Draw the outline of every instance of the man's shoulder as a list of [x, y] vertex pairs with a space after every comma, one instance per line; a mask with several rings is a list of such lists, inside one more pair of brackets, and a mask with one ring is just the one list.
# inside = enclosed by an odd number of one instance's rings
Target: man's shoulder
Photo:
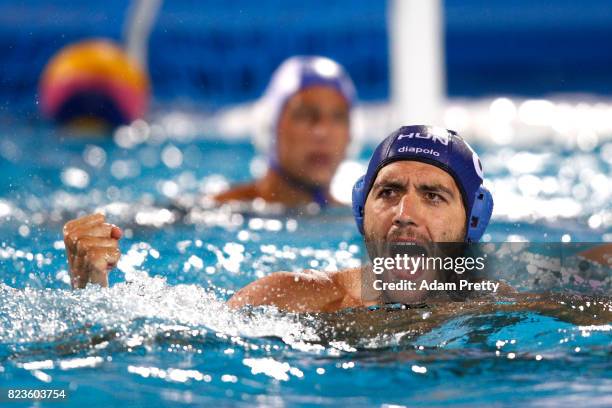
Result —
[[277, 275], [278, 279], [287, 281], [288, 280], [309, 284], [313, 284], [320, 289], [328, 289], [351, 296], [360, 297], [361, 275], [361, 268], [351, 268], [334, 271], [324, 271], [308, 269], [295, 272], [278, 272], [272, 275]]
[[231, 201], [249, 201], [254, 199], [258, 197], [258, 194], [255, 183], [249, 183], [231, 187], [231, 188], [212, 197], [214, 200], [220, 203], [223, 203]]
[[363, 270], [360, 267], [356, 268], [351, 268], [343, 269], [329, 273], [332, 279], [346, 281], [352, 284], [356, 283], [359, 284], [361, 280], [361, 271]]
[[362, 268], [349, 268], [347, 269], [339, 270], [331, 273], [330, 277], [337, 287], [349, 297], [356, 300], [361, 299], [362, 291], [361, 292], [362, 280]]

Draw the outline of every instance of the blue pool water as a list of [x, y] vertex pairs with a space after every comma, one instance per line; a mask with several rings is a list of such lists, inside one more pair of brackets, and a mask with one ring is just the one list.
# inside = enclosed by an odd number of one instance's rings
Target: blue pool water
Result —
[[[364, 253], [348, 209], [334, 209], [315, 216], [306, 211], [284, 214], [251, 211], [247, 213], [195, 205], [195, 197], [250, 178], [254, 153], [248, 142], [192, 136], [145, 125], [109, 140], [76, 141], [50, 128], [3, 124], [0, 130], [0, 300], [0, 387], [68, 389], [70, 406], [182, 406], [193, 404], [286, 406], [333, 405], [367, 406], [378, 405], [437, 406], [443, 405], [612, 406], [612, 329], [605, 315], [588, 324], [575, 324], [535, 311], [502, 312], [491, 308], [460, 309], [423, 331], [422, 322], [437, 319], [438, 311], [408, 310], [351, 311], [325, 316], [284, 314], [268, 307], [232, 313], [223, 304], [234, 290], [273, 271], [312, 268], [333, 270], [358, 264]], [[527, 150], [478, 146], [499, 206], [486, 239], [493, 242], [516, 240], [555, 242], [563, 240], [599, 242], [611, 240], [608, 224], [610, 193], [597, 188], [612, 175], [612, 142], [586, 152], [546, 144]], [[111, 220], [124, 227], [123, 260], [111, 276], [111, 288], [70, 291], [60, 227], [68, 218], [103, 207]], [[595, 307], [612, 308], [609, 296], [594, 300], [586, 297], [555, 303], [558, 310]], [[520, 262], [507, 266], [520, 273], [528, 266]], [[363, 163], [370, 151], [367, 147], [358, 161]]]

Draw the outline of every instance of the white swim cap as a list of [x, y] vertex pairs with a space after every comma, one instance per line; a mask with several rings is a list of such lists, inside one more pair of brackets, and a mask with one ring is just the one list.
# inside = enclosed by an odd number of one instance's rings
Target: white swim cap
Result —
[[295, 56], [286, 60], [276, 69], [264, 94], [256, 104], [253, 112], [255, 125], [253, 135], [253, 142], [259, 152], [267, 156], [269, 160], [276, 160], [276, 144], [277, 126], [284, 107], [288, 100], [298, 92], [308, 87], [318, 85], [328, 86], [337, 90], [347, 101], [352, 112], [356, 98], [355, 88], [353, 82], [342, 66], [328, 58], [320, 56]]

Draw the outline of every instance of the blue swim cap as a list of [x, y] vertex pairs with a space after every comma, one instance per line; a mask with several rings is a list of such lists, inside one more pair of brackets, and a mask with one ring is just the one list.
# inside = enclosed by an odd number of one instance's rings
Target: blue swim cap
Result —
[[363, 223], [365, 202], [377, 174], [383, 167], [392, 162], [402, 160], [413, 160], [433, 165], [442, 169], [452, 176], [461, 192], [463, 203], [466, 210], [466, 242], [476, 242], [482, 237], [491, 217], [493, 206], [493, 199], [491, 194], [483, 185], [483, 171], [479, 157], [467, 143], [454, 131], [441, 128], [426, 126], [404, 126], [391, 134], [379, 144], [370, 160], [366, 173], [354, 184], [352, 196], [352, 209], [360, 233], [364, 234]]

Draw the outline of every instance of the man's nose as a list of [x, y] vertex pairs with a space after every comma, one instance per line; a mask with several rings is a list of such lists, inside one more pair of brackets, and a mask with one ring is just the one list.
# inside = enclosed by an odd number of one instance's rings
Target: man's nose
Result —
[[414, 226], [420, 225], [422, 220], [422, 215], [421, 206], [417, 198], [414, 193], [405, 193], [397, 204], [395, 215], [393, 220], [393, 224], [399, 227]]
[[317, 119], [314, 123], [312, 129], [312, 135], [319, 140], [323, 141], [327, 141], [330, 131], [333, 125], [331, 115], [319, 114]]

